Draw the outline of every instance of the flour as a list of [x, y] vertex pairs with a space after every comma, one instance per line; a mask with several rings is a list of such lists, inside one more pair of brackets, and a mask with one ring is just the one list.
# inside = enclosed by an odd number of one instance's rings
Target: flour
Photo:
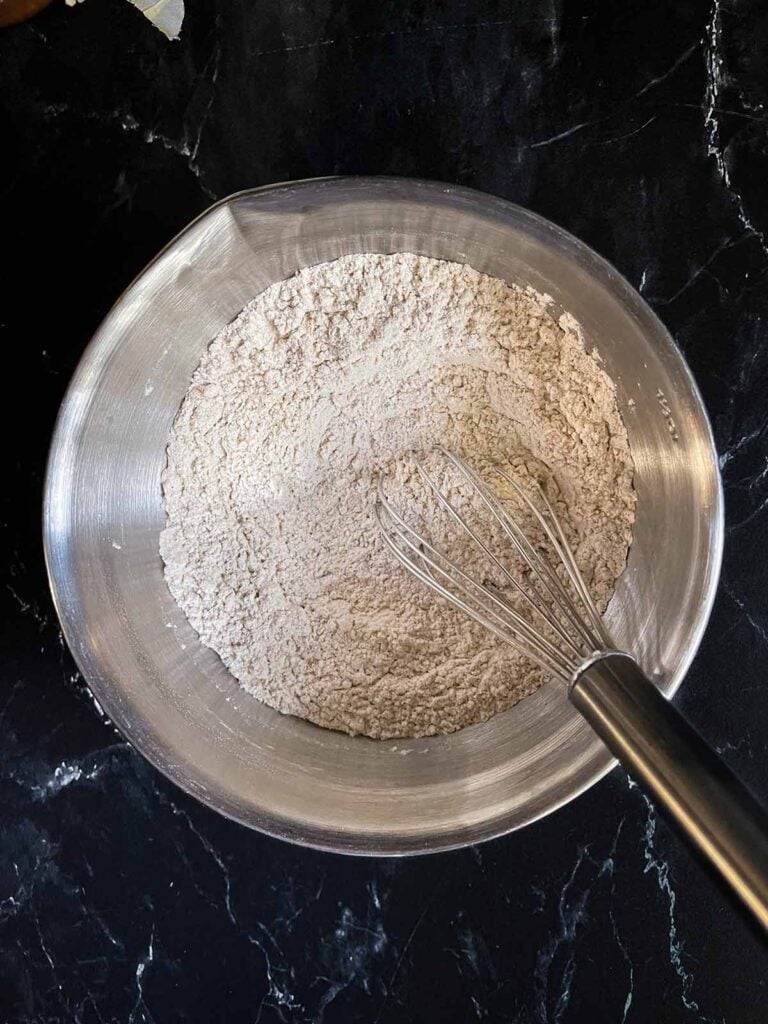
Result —
[[383, 468], [416, 513], [429, 516], [426, 493], [413, 490], [403, 454], [438, 442], [474, 461], [512, 460], [516, 478], [541, 480], [564, 520], [585, 578], [600, 606], [605, 607], [626, 560], [635, 506], [630, 453], [612, 382], [583, 344], [577, 324], [568, 316], [553, 319], [546, 299], [458, 265], [408, 254], [351, 256], [308, 269], [265, 290], [214, 340], [200, 362], [171, 432], [162, 488], [168, 520], [159, 542], [169, 588], [196, 631], [249, 692], [273, 707], [323, 726], [380, 738], [448, 733], [506, 710], [541, 684], [542, 672], [406, 574], [382, 545], [373, 515], [376, 475]]

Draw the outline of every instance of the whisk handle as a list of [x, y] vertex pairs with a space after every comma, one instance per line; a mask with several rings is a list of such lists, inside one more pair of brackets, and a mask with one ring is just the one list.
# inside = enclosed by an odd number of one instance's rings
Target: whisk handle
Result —
[[764, 928], [768, 930], [768, 813], [671, 703], [655, 687], [630, 656], [610, 652], [587, 665], [576, 678], [569, 691], [571, 701], [622, 765], [658, 806], [664, 809], [683, 833], [731, 887]]

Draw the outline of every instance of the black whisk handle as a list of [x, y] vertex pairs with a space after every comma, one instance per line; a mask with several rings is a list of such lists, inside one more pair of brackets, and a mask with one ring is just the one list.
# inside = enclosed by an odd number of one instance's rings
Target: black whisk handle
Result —
[[679, 712], [648, 679], [630, 656], [610, 652], [594, 659], [579, 672], [569, 690], [570, 699], [621, 764], [652, 800], [672, 818], [680, 830], [724, 879], [764, 928], [768, 930], [768, 813]]

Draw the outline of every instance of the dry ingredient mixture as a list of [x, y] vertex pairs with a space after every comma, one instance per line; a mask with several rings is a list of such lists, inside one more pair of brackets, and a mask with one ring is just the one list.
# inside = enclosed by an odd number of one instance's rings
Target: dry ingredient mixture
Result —
[[402, 569], [381, 543], [373, 513], [377, 473], [387, 470], [398, 506], [441, 531], [425, 490], [416, 488], [403, 453], [439, 442], [473, 462], [510, 461], [519, 482], [541, 481], [564, 521], [587, 583], [603, 608], [626, 561], [635, 508], [630, 451], [611, 380], [584, 346], [577, 324], [568, 315], [553, 319], [547, 299], [459, 265], [408, 254], [355, 255], [310, 268], [265, 290], [212, 342], [196, 371], [171, 432], [163, 488], [168, 523], [160, 543], [169, 588], [203, 642], [215, 650], [244, 688], [277, 710], [306, 718], [322, 726], [382, 738], [446, 734], [509, 708], [542, 683], [542, 671], [436, 596]]

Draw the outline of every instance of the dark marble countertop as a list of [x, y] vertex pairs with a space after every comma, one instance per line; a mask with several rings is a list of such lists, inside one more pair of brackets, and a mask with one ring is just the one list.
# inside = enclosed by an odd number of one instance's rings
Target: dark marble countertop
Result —
[[768, 8], [750, 0], [666, 4], [505, 0], [317, 0], [189, 0], [181, 41], [168, 43], [126, 0], [89, 0], [71, 9], [58, 0], [34, 20], [0, 33], [0, 206], [5, 257], [0, 302], [7, 471], [0, 534], [5, 562], [0, 693], [0, 1020], [6, 1024], [70, 1022], [464, 1022], [719, 1022], [757, 1024], [768, 1019], [768, 948], [619, 770], [560, 812], [516, 834], [474, 849], [405, 861], [351, 859], [296, 848], [244, 830], [186, 797], [144, 762], [99, 715], [63, 644], [46, 588], [38, 514], [46, 452], [58, 403], [84, 345], [116, 296], [162, 245], [212, 200], [242, 188], [284, 179], [342, 173], [413, 175], [473, 186], [527, 205], [585, 239], [635, 284], [675, 336], [693, 368], [713, 420], [726, 489], [727, 531], [721, 587], [706, 639], [679, 696], [679, 705], [752, 787], [768, 794], [768, 189]]

